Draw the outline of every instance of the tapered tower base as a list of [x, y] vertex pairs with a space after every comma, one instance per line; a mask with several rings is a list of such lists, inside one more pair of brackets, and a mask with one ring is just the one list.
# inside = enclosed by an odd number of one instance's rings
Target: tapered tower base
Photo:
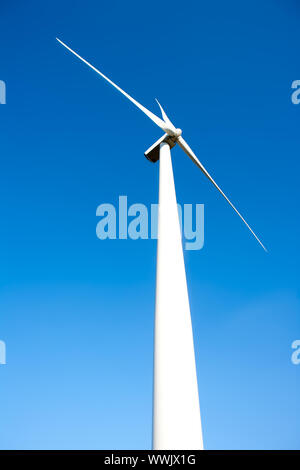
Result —
[[181, 236], [174, 182], [170, 148], [167, 143], [161, 143], [160, 148], [159, 213], [158, 232], [157, 267], [155, 321], [154, 386], [153, 433], [153, 450], [182, 450], [203, 449], [202, 433], [192, 329]]

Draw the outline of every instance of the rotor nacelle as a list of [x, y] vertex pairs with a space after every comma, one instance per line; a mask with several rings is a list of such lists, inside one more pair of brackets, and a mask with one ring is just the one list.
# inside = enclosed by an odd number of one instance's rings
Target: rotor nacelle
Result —
[[171, 148], [173, 148], [176, 144], [177, 137], [181, 135], [182, 132], [181, 129], [176, 129], [176, 131], [180, 131], [180, 134], [176, 135], [172, 135], [165, 134], [152, 145], [144, 154], [146, 158], [150, 161], [154, 163], [158, 161], [159, 159], [160, 150], [160, 146], [163, 142], [167, 143], [170, 147]]

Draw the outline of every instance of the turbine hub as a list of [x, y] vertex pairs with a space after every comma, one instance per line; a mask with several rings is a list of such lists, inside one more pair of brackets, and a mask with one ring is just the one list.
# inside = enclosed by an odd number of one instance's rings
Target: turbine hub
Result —
[[175, 132], [177, 133], [175, 134], [177, 138], [178, 137], [182, 135], [182, 130], [179, 128], [177, 128]]

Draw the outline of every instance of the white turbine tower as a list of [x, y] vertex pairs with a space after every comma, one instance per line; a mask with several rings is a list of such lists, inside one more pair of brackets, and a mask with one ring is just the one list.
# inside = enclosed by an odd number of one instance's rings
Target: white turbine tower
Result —
[[220, 188], [182, 137], [182, 131], [174, 126], [158, 102], [163, 119], [158, 117], [143, 106], [97, 69], [57, 38], [61, 44], [113, 86], [149, 117], [149, 118], [166, 133], [145, 152], [145, 156], [152, 162], [160, 161], [158, 242], [157, 255], [155, 320], [154, 385], [153, 420], [153, 450], [180, 450], [203, 449], [202, 433], [192, 328], [182, 245], [170, 150], [177, 143], [217, 189], [239, 216], [265, 251], [265, 247], [242, 216]]

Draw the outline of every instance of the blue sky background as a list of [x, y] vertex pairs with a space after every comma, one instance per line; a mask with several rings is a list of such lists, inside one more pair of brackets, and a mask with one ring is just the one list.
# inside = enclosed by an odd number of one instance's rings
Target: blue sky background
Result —
[[299, 261], [299, 206], [300, 106], [291, 104], [291, 82], [300, 78], [299, 45], [299, 3], [291, 0], [187, 2], [135, 2], [56, 1], [1, 2], [0, 31], [0, 78], [7, 83], [7, 105], [0, 105], [0, 258], [0, 338], [7, 344], [7, 364], [0, 366], [0, 449], [147, 449], [151, 448], [152, 370], [156, 242], [152, 240], [122, 240], [100, 241], [95, 234], [97, 205], [106, 202], [117, 204], [119, 195], [128, 195], [128, 204], [158, 202], [158, 165], [151, 165], [142, 154], [162, 133], [124, 98], [54, 41], [57, 35], [150, 109], [159, 112], [153, 98], [158, 98], [204, 164], [258, 233], [270, 251], [266, 255], [235, 214], [179, 148], [172, 151], [178, 203], [205, 203], [205, 245], [202, 251], [185, 251], [193, 325], [205, 448], [210, 449], [253, 448], [300, 449], [299, 431], [300, 413], [299, 397], [300, 367], [291, 363], [291, 342], [300, 338]]

